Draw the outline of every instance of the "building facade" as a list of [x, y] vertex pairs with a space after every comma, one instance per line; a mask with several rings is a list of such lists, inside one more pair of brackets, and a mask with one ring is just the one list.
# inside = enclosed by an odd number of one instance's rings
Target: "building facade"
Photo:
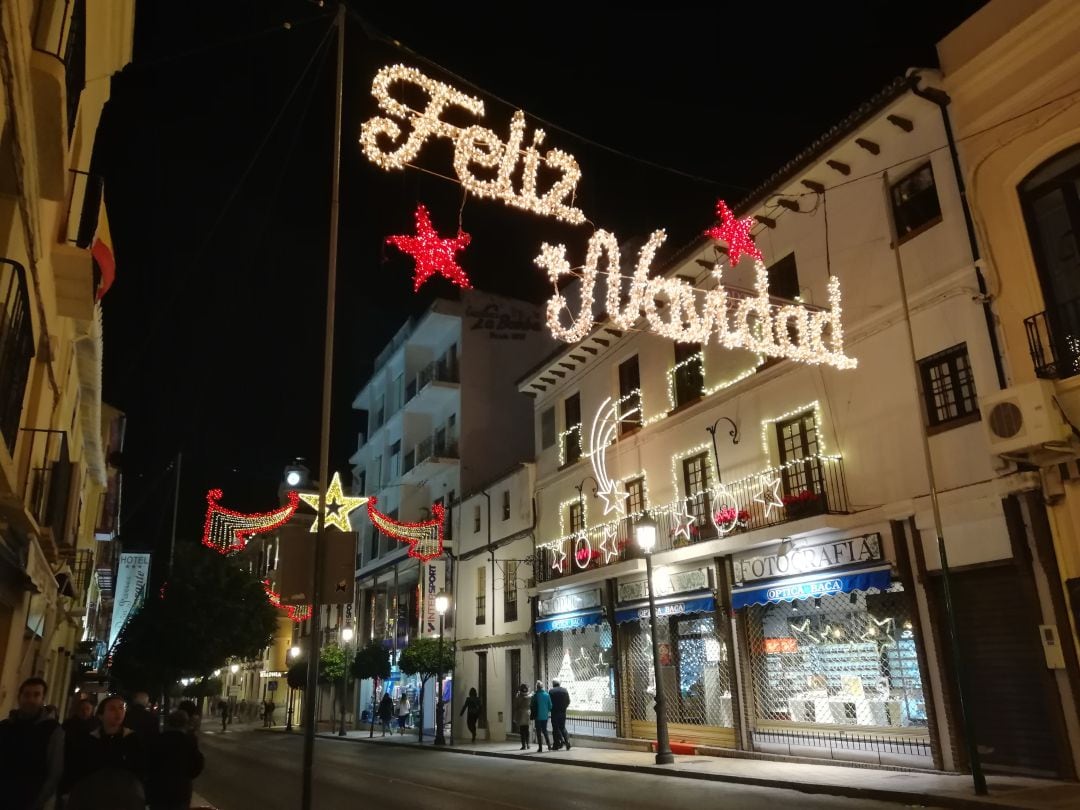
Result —
[[[531, 403], [514, 388], [517, 377], [552, 349], [539, 308], [528, 303], [467, 289], [457, 300], [439, 299], [422, 316], [406, 324], [376, 358], [373, 373], [352, 404], [367, 414], [369, 430], [360, 436], [357, 452], [352, 456], [354, 493], [375, 496], [379, 510], [400, 521], [416, 521], [428, 518], [434, 502], [446, 507], [446, 555], [424, 563], [408, 556], [406, 546], [376, 532], [370, 521], [360, 521], [356, 571], [359, 643], [382, 640], [393, 653], [394, 670], [388, 688], [396, 699], [404, 688], [416, 707], [419, 684], [403, 677], [397, 668], [397, 654], [417, 635], [438, 635], [431, 602], [439, 589], [453, 590], [453, 547], [460, 497], [531, 457], [533, 451], [530, 433]], [[366, 681], [359, 692], [360, 706], [371, 706], [371, 683]], [[428, 689], [424, 714], [427, 723], [433, 716], [433, 690]], [[453, 632], [454, 614], [444, 623], [444, 633]]]
[[65, 709], [77, 643], [84, 640], [90, 572], [94, 570], [95, 532], [108, 483], [101, 399], [102, 338], [98, 280], [90, 249], [77, 245], [95, 131], [110, 88], [109, 77], [131, 59], [134, 2], [100, 3], [15, 0], [0, 5], [0, 57], [3, 79], [0, 130], [6, 134], [0, 152], [0, 305], [0, 556], [0, 706], [12, 706], [18, 684], [29, 675], [44, 675], [51, 683], [49, 700]]
[[[523, 683], [531, 685], [536, 679], [531, 629], [533, 621], [528, 591], [533, 585], [534, 535], [535, 523], [532, 499], [534, 488], [534, 465], [524, 463], [497, 480], [464, 497], [456, 511], [454, 531], [455, 543], [456, 614], [453, 635], [457, 653], [453, 679], [460, 687], [454, 690], [453, 718], [458, 717], [470, 689], [476, 689], [483, 708], [479, 724], [480, 736], [499, 742], [517, 731], [513, 724], [511, 705], [514, 692]], [[454, 730], [459, 739], [466, 733], [458, 723]]]
[[[993, 0], [939, 43], [938, 49], [945, 76], [946, 106], [972, 210], [974, 227], [996, 316], [1008, 387], [982, 407], [986, 430], [999, 470], [1026, 468], [1031, 479], [1023, 516], [1033, 535], [1032, 564], [1037, 576], [1027, 587], [1038, 596], [1041, 645], [1031, 653], [1045, 665], [1033, 690], [1045, 704], [1067, 704], [1066, 722], [1050, 725], [1050, 741], [1071, 740], [1073, 776], [1079, 766], [1076, 724], [1080, 694], [1077, 624], [1080, 616], [1080, 498], [1076, 425], [1080, 425], [1080, 367], [1075, 336], [1080, 328], [1077, 303], [1080, 290], [1080, 200], [1076, 190], [1080, 172], [1080, 109], [1075, 105], [1080, 88], [1080, 12], [1075, 3], [1039, 0], [1012, 3]], [[998, 718], [988, 704], [984, 722], [994, 724]]]
[[[586, 735], [655, 739], [654, 694], [664, 689], [672, 742], [686, 750], [715, 747], [918, 767], [965, 769], [937, 535], [921, 438], [926, 430], [939, 499], [960, 643], [973, 674], [977, 741], [989, 768], [1071, 776], [1075, 734], [1068, 727], [1071, 695], [1048, 697], [1038, 629], [1046, 606], [1032, 557], [1030, 477], [997, 468], [980, 419], [980, 402], [1004, 385], [965, 208], [941, 110], [923, 91], [942, 85], [939, 74], [920, 70], [900, 79], [832, 129], [735, 208], [738, 217], [753, 217], [766, 276], [745, 258], [732, 268], [723, 245], [703, 238], [669, 259], [662, 272], [706, 292], [722, 282], [731, 297], [768, 301], [769, 312], [794, 304], [840, 312], [829, 285], [840, 280], [844, 347], [857, 369], [773, 359], [717, 345], [690, 346], [606, 321], [522, 378], [519, 390], [534, 397], [536, 456], [536, 621], [538, 667], [547, 682], [556, 677], [571, 692], [570, 728]], [[644, 561], [634, 542], [634, 521], [647, 511], [659, 523], [654, 579], [660, 684], [654, 674]], [[906, 284], [910, 322], [904, 314], [898, 272]], [[573, 314], [580, 304], [570, 290], [563, 293]], [[996, 723], [978, 722], [992, 709]]]

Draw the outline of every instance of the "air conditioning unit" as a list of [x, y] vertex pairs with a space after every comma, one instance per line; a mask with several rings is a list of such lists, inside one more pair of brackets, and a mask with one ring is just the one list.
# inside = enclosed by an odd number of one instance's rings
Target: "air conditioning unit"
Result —
[[980, 397], [980, 410], [990, 449], [993, 454], [1038, 465], [1060, 462], [1077, 455], [1078, 446], [1073, 440], [1073, 433], [1055, 399], [1054, 384], [1046, 379], [1016, 386]]

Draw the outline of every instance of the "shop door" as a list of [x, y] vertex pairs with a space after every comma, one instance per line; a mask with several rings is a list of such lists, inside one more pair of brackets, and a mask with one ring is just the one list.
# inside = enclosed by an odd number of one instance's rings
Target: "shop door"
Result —
[[[1066, 766], [1061, 760], [1068, 748], [1055, 731], [1059, 726], [1052, 715], [1062, 711], [1047, 670], [1038, 635], [1038, 617], [1023, 595], [1017, 570], [1010, 564], [955, 573], [951, 578], [953, 604], [964, 658], [977, 740], [984, 767], [1049, 776], [1064, 776]], [[934, 578], [937, 589], [939, 612], [944, 610], [940, 576]], [[946, 628], [945, 617], [940, 616], [939, 627]]]
[[477, 652], [478, 660], [478, 695], [481, 702], [482, 709], [478, 724], [479, 728], [487, 728], [487, 684], [488, 680], [487, 675], [487, 652]]

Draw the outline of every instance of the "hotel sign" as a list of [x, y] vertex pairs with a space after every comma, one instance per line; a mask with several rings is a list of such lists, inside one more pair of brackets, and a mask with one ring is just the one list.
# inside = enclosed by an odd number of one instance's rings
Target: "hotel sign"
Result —
[[[741, 583], [806, 574], [852, 565], [883, 561], [883, 554], [880, 534], [874, 533], [865, 535], [798, 548], [788, 555], [773, 554], [736, 557], [734, 563], [736, 581]], [[823, 594], [806, 594], [812, 597]]]

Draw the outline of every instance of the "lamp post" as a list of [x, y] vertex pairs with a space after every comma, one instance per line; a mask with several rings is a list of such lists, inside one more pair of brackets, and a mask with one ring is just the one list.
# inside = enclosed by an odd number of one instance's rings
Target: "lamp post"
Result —
[[655, 686], [655, 707], [657, 738], [656, 765], [673, 764], [674, 756], [670, 749], [667, 724], [664, 693], [662, 685], [662, 681], [656, 620], [656, 611], [653, 582], [652, 552], [656, 544], [657, 524], [647, 513], [635, 524], [635, 538], [638, 546], [645, 556], [650, 628]]
[[[347, 675], [350, 663], [346, 654], [341, 681], [340, 712], [340, 722], [338, 734], [339, 737], [346, 737], [346, 732], [345, 726], [346, 708], [345, 704], [347, 688]], [[341, 631], [342, 650], [345, 651], [346, 647], [352, 640], [354, 633], [352, 627], [344, 626]]]
[[[291, 733], [293, 726], [293, 713], [294, 709], [293, 704], [293, 688], [290, 684], [288, 696], [287, 719], [286, 731]], [[290, 659], [294, 662], [300, 654], [301, 650], [299, 646], [293, 646], [289, 652]]]
[[444, 724], [443, 677], [442, 665], [444, 622], [444, 616], [450, 604], [450, 596], [444, 591], [440, 591], [435, 598], [435, 605], [439, 618], [439, 638], [437, 668], [436, 726], [434, 744], [445, 746]]

